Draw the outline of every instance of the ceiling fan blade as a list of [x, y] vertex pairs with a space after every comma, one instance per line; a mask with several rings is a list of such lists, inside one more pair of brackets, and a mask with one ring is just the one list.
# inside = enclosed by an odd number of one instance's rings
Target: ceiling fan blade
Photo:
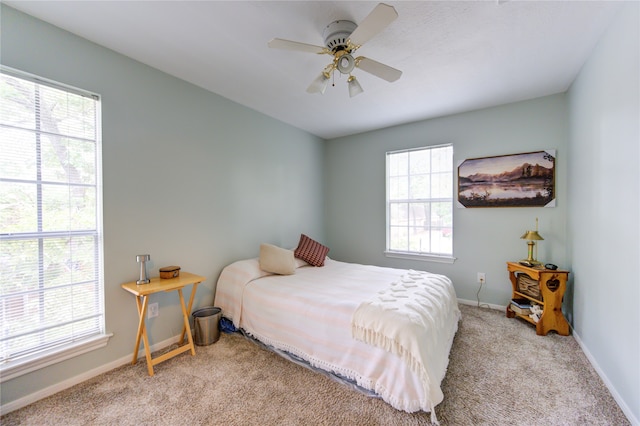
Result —
[[306, 52], [311, 53], [315, 53], [319, 54], [328, 53], [328, 49], [324, 47], [309, 44], [287, 40], [278, 38], [275, 38], [268, 42], [268, 46], [271, 48]]
[[387, 5], [383, 3], [379, 3], [370, 13], [358, 26], [349, 37], [350, 43], [357, 47], [360, 46], [380, 32], [398, 17], [398, 15], [394, 7]]
[[356, 66], [364, 71], [376, 76], [389, 82], [393, 82], [399, 79], [402, 75], [402, 71], [381, 63], [365, 57], [358, 57], [356, 60]]

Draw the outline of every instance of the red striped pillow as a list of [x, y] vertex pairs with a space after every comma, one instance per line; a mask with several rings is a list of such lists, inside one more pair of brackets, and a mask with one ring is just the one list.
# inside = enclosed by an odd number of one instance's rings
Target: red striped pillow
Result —
[[294, 252], [294, 257], [301, 259], [314, 266], [324, 266], [325, 257], [329, 251], [329, 248], [303, 234], [301, 234], [300, 240], [298, 245]]

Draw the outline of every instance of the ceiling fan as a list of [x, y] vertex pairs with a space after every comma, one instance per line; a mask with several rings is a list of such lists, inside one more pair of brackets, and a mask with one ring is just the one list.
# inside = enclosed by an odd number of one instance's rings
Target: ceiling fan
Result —
[[333, 61], [325, 67], [318, 77], [308, 87], [306, 92], [324, 94], [329, 81], [335, 71], [348, 76], [347, 80], [350, 98], [364, 92], [356, 78], [351, 73], [355, 67], [390, 82], [398, 80], [402, 74], [400, 70], [362, 56], [354, 57], [354, 52], [369, 40], [385, 28], [398, 17], [396, 10], [391, 6], [379, 3], [359, 25], [347, 20], [341, 20], [335, 21], [326, 26], [323, 32], [325, 47], [277, 38], [272, 39], [268, 44], [269, 48], [274, 48], [320, 54], [328, 54], [333, 56]]

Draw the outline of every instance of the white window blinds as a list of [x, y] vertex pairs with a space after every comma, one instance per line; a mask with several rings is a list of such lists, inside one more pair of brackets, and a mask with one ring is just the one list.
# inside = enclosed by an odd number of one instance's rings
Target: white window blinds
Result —
[[45, 81], [32, 76], [3, 68], [0, 76], [0, 366], [22, 358], [69, 346], [104, 333], [103, 273], [102, 268], [102, 201], [101, 178], [100, 103], [98, 96]]
[[405, 254], [423, 256], [449, 257], [453, 255], [453, 145], [440, 145], [436, 146], [391, 152], [386, 153], [387, 212], [387, 254]]

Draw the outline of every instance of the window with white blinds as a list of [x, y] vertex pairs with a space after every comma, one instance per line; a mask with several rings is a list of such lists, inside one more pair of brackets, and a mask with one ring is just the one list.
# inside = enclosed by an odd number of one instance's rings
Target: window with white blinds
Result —
[[80, 346], [105, 335], [103, 293], [100, 98], [96, 95], [47, 81], [3, 67], [0, 79], [0, 371], [22, 360], [33, 360]]
[[387, 242], [386, 255], [393, 257], [408, 257], [445, 262], [453, 262], [453, 146], [448, 144], [435, 146], [390, 152], [386, 154], [387, 214]]

